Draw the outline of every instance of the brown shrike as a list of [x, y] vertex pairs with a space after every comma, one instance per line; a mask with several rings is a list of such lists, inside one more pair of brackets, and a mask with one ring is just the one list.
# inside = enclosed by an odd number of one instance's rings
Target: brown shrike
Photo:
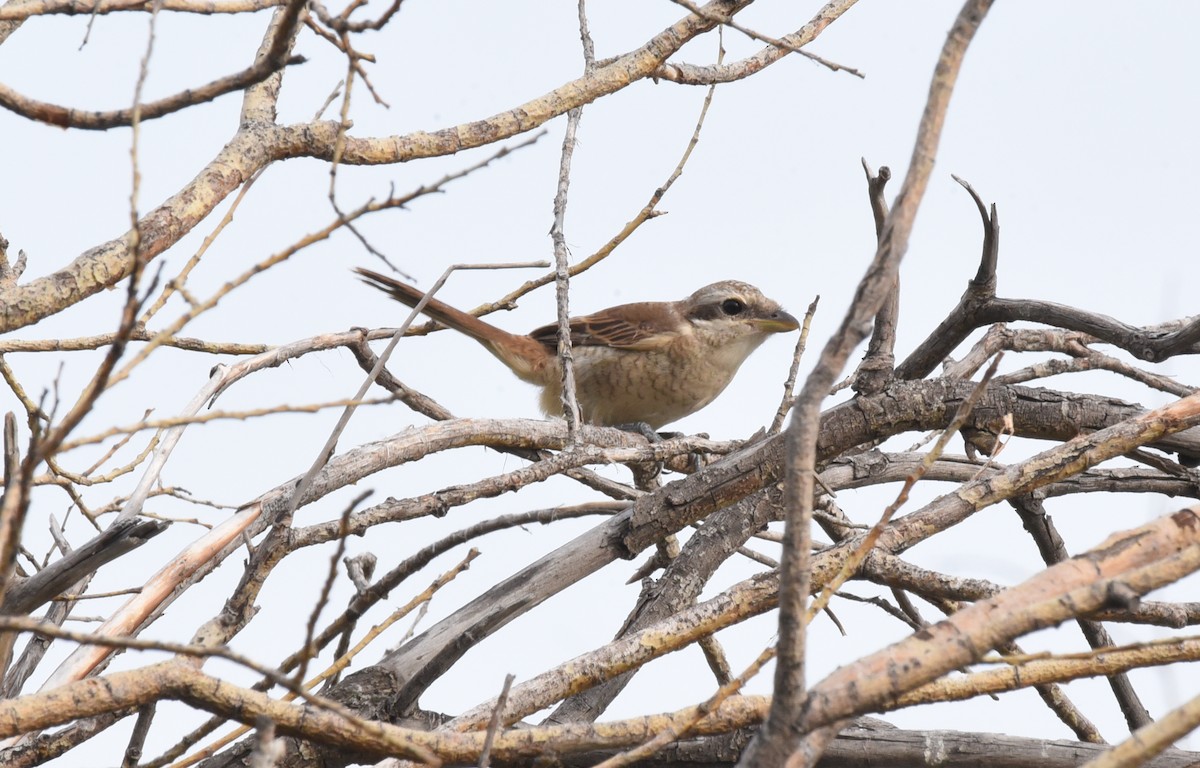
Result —
[[[681, 301], [624, 304], [570, 320], [577, 397], [584, 421], [599, 425], [647, 424], [655, 430], [705, 407], [724, 390], [748, 356], [772, 334], [797, 330], [798, 320], [751, 285], [736, 281], [723, 281], [703, 287]], [[557, 350], [557, 325], [546, 325], [522, 336], [509, 333], [435, 299], [430, 299], [422, 311], [433, 319], [476, 339], [521, 379], [541, 387], [540, 407], [548, 416], [561, 413], [561, 365]], [[421, 291], [385, 275], [361, 268], [355, 271], [369, 284], [412, 308], [425, 296]]]

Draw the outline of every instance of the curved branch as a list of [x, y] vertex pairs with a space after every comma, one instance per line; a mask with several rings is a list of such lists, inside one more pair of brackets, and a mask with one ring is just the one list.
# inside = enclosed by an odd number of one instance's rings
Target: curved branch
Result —
[[1116, 346], [1145, 361], [1159, 362], [1179, 354], [1200, 354], [1200, 316], [1193, 316], [1164, 326], [1134, 327], [1110, 317], [1051, 302], [1028, 299], [1003, 299], [996, 296], [996, 275], [999, 233], [998, 215], [994, 204], [988, 209], [974, 189], [967, 182], [954, 177], [970, 194], [978, 209], [984, 226], [984, 241], [978, 270], [954, 309], [947, 316], [895, 371], [897, 378], [912, 379], [927, 377], [974, 330], [987, 325], [1020, 321], [1034, 322], [1055, 328], [1088, 334], [1098, 341]]
[[[332, 160], [336, 153], [341, 164], [384, 164], [449, 154], [492, 143], [533, 129], [571, 109], [627, 87], [632, 82], [650, 76], [659, 65], [691, 39], [711, 29], [717, 23], [691, 14], [649, 40], [645, 45], [541, 97], [489, 118], [433, 132], [418, 131], [407, 135], [368, 139], [344, 136], [337, 122], [309, 123], [285, 127], [243, 121], [243, 125], [221, 152], [185, 187], [142, 218], [135, 230], [140, 234], [139, 253], [148, 262], [166, 250], [206, 217], [226, 196], [273, 161], [301, 157]], [[128, 277], [133, 264], [128, 255], [134, 235], [132, 231], [83, 253], [64, 269], [24, 285], [0, 290], [0, 333], [30, 325]], [[747, 5], [750, 0], [715, 0], [709, 5], [731, 13]], [[245, 106], [251, 116], [265, 118], [274, 112], [256, 98]]]
[[[178, 192], [141, 218], [137, 230], [140, 235], [139, 254], [147, 263], [170, 247], [208, 215], [228, 194], [247, 181], [271, 159], [267, 151], [247, 133], [238, 133], [196, 177]], [[130, 254], [134, 236], [132, 231], [85, 252], [58, 272], [0, 291], [0, 333], [33, 324], [115, 284], [129, 275], [133, 265]]]
[[[686, 85], [712, 85], [744, 79], [762, 70], [793, 52], [808, 53], [798, 50], [813, 40], [830, 24], [851, 8], [858, 0], [831, 0], [804, 27], [771, 43], [754, 55], [736, 62], [706, 66], [700, 66], [683, 63], [664, 63], [653, 72], [653, 78]], [[711, 4], [699, 9], [702, 14], [712, 15]], [[722, 8], [718, 13], [725, 13]]]
[[286, 66], [303, 63], [305, 59], [300, 56], [286, 56], [292, 38], [297, 29], [304, 3], [300, 0], [288, 0], [282, 21], [271, 44], [269, 53], [244, 70], [195, 88], [189, 88], [162, 99], [128, 108], [108, 111], [79, 110], [39, 101], [24, 96], [0, 82], [0, 106], [28, 119], [62, 128], [75, 128], [87, 130], [101, 130], [132, 125], [135, 118], [140, 122], [159, 118], [186, 108], [211, 101], [223, 95], [247, 88], [266, 79]]
[[[689, 14], [636, 49], [600, 65], [590, 72], [539, 97], [487, 118], [431, 132], [417, 131], [404, 135], [378, 138], [361, 138], [343, 135], [339, 144], [337, 123], [303, 124], [281, 128], [277, 135], [279, 157], [312, 157], [331, 161], [337, 152], [338, 163], [352, 165], [388, 164], [451, 154], [493, 143], [531, 130], [571, 110], [623, 89], [632, 83], [652, 76], [660, 65], [689, 41], [718, 25], [711, 19]], [[749, 4], [750, 0], [713, 0], [703, 7], [708, 13], [732, 14]]]

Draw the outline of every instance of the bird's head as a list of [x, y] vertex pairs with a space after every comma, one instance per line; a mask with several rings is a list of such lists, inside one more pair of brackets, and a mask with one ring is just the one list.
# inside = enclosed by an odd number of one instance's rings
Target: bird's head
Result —
[[728, 280], [711, 284], [698, 290], [685, 300], [684, 314], [698, 329], [705, 327], [715, 330], [721, 330], [734, 336], [767, 334], [792, 331], [800, 327], [795, 317], [783, 310], [779, 303], [767, 297], [753, 285], [738, 281]]
[[740, 281], [726, 280], [700, 288], [683, 302], [682, 312], [698, 338], [713, 350], [713, 354], [731, 358], [727, 362], [736, 367], [771, 334], [792, 331], [800, 328], [797, 319], [782, 308], [779, 303], [769, 298], [754, 286]]

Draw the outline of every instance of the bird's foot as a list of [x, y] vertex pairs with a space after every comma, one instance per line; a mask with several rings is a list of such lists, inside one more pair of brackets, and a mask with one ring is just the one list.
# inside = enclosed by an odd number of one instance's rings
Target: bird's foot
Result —
[[[635, 481], [635, 486], [644, 491], [648, 491], [658, 487], [658, 478], [664, 469], [664, 462], [658, 461], [642, 464], [632, 463], [628, 465], [633, 472]], [[667, 439], [665, 435], [660, 435], [647, 422], [631, 422], [612, 425], [614, 427], [623, 431], [635, 433], [641, 435], [652, 445], [658, 444]]]
[[[685, 437], [688, 433], [678, 432], [656, 432], [647, 422], [632, 422], [613, 425], [615, 428], [639, 434], [646, 438], [651, 444], [657, 444], [669, 440]], [[698, 452], [689, 453], [691, 472], [697, 472], [704, 468], [706, 463], [702, 454]], [[708, 439], [709, 435], [705, 433], [697, 433], [697, 437]], [[664, 467], [664, 471], [670, 471]]]
[[657, 432], [646, 422], [639, 421], [612, 425], [616, 428], [624, 431], [637, 433], [646, 438], [649, 442], [654, 444], [662, 442], [667, 439], [677, 436], [677, 433], [667, 433], [661, 434]]

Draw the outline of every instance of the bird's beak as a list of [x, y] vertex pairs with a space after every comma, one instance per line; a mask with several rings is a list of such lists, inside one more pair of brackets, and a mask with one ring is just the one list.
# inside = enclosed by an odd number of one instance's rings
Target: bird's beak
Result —
[[770, 333], [790, 332], [798, 329], [800, 325], [796, 318], [788, 312], [779, 310], [764, 317], [756, 318], [753, 322], [758, 329], [765, 332]]

